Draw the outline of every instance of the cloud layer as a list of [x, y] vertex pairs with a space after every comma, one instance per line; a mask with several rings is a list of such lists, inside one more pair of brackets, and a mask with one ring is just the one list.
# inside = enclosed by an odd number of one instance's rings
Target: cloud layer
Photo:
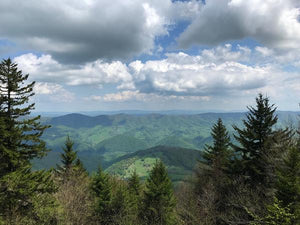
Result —
[[300, 5], [299, 1], [293, 0], [287, 0], [283, 1], [275, 0], [207, 0], [202, 10], [185, 31], [179, 36], [179, 46], [186, 48], [196, 44], [205, 45], [215, 45], [227, 41], [238, 40], [251, 37], [267, 47], [282, 49], [292, 49], [300, 47], [300, 24], [299, 20], [300, 12]]
[[246, 47], [239, 46], [237, 51], [233, 51], [231, 45], [226, 45], [204, 50], [198, 55], [192, 56], [182, 52], [166, 54], [166, 58], [159, 60], [151, 60], [144, 62], [137, 60], [127, 64], [117, 61], [113, 61], [109, 63], [99, 60], [76, 67], [68, 65], [61, 64], [55, 60], [49, 55], [43, 55], [39, 57], [31, 53], [20, 56], [14, 59], [23, 71], [31, 74], [31, 79], [45, 83], [57, 83], [61, 85], [74, 86], [92, 86], [100, 88], [104, 85], [109, 84], [117, 85], [117, 89], [126, 90], [130, 90], [133, 92], [122, 92], [125, 94], [154, 94], [162, 96], [215, 96], [256, 89], [266, 86], [268, 82], [274, 78], [272, 75], [274, 69], [268, 65], [262, 65], [256, 64], [250, 66], [243, 62], [251, 58], [253, 54], [260, 54], [263, 58], [266, 50], [252, 51]]
[[154, 50], [156, 37], [168, 34], [168, 26], [173, 24], [178, 19], [190, 19], [195, 15], [201, 4], [196, 1], [186, 2], [176, 2], [174, 3], [170, 0], [163, 1], [135, 0], [118, 0], [114, 1], [98, 0], [85, 0], [81, 1], [61, 0], [46, 0], [42, 1], [32, 0], [25, 1], [11, 0], [2, 0], [0, 3], [0, 38], [12, 41], [17, 45], [24, 50], [36, 51], [51, 55], [57, 60], [61, 62], [74, 64], [79, 63], [83, 63], [96, 60], [100, 58], [111, 59], [124, 59], [146, 53], [150, 53]]

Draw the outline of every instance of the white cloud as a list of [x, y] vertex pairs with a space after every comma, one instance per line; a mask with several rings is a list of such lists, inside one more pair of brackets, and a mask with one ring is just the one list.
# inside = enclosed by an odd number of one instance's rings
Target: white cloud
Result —
[[198, 56], [191, 56], [184, 53], [179, 53], [167, 54], [167, 59], [148, 61], [144, 63], [137, 61], [133, 62], [128, 66], [131, 68], [135, 83], [136, 88], [142, 92], [149, 93], [159, 93], [163, 95], [197, 95], [201, 96], [210, 95], [218, 95], [226, 93], [230, 93], [239, 91], [255, 89], [265, 86], [271, 77], [272, 71], [271, 67], [258, 65], [252, 66], [239, 62], [240, 59], [245, 59], [250, 56], [251, 52], [249, 49], [240, 46], [238, 51], [232, 51], [230, 45], [225, 46], [203, 51]]
[[211, 98], [208, 96], [178, 96], [174, 95], [164, 96], [153, 93], [140, 93], [140, 92], [136, 90], [137, 91], [125, 91], [114, 93], [104, 94], [106, 95], [101, 96], [93, 95], [85, 98], [85, 100], [92, 101], [114, 102], [124, 102], [133, 101], [144, 102], [167, 101], [171, 100], [192, 101], [209, 101]]
[[[275, 96], [277, 89], [274, 87], [283, 86], [290, 90], [295, 90], [287, 80], [300, 75], [292, 74], [283, 71], [275, 61], [272, 50], [262, 47], [256, 47], [254, 51], [244, 46], [237, 46], [234, 50], [231, 45], [227, 44], [215, 48], [202, 50], [198, 55], [189, 55], [183, 52], [166, 54], [164, 59], [156, 60], [150, 60], [143, 62], [138, 60], [130, 62], [128, 65], [118, 61], [106, 62], [99, 60], [81, 65], [75, 67], [61, 64], [48, 55], [37, 56], [32, 54], [25, 54], [14, 59], [19, 65], [23, 72], [30, 74], [30, 79], [38, 81], [38, 89], [35, 91], [40, 94], [52, 94], [52, 92], [58, 92], [63, 86], [66, 91], [71, 86], [80, 86], [85, 88], [94, 87], [101, 87], [107, 85], [121, 90], [115, 93], [106, 93], [111, 90], [106, 90], [104, 95], [102, 89], [93, 88], [95, 94], [88, 97], [85, 100], [108, 102], [125, 102], [132, 101], [147, 102], [179, 100], [186, 101], [204, 101], [208, 99], [219, 97], [221, 98], [233, 96], [245, 96], [254, 95], [261, 90], [264, 93], [271, 93]], [[266, 59], [274, 58], [273, 62]], [[253, 64], [248, 64], [250, 59]], [[95, 90], [99, 91], [99, 95]]]
[[55, 60], [49, 55], [43, 55], [39, 57], [30, 53], [28, 54], [22, 55], [15, 58], [14, 59], [20, 69], [22, 69], [24, 73], [30, 73], [30, 80], [35, 80], [40, 82], [44, 82], [61, 83], [73, 86], [80, 85], [89, 85], [100, 86], [104, 84], [112, 83], [116, 84], [120, 83], [119, 88], [132, 88], [132, 80], [131, 76], [127, 70], [127, 66], [119, 61], [114, 61], [110, 63], [106, 63], [101, 60], [97, 60], [91, 63], [87, 63], [83, 65], [75, 67], [61, 64]]
[[48, 83], [41, 82], [37, 82], [34, 87], [34, 93], [38, 95], [39, 96], [43, 95], [47, 95], [48, 96], [50, 100], [57, 102], [70, 102], [74, 100], [74, 94], [70, 92], [63, 88], [63, 86], [58, 84]]
[[191, 24], [179, 37], [179, 44], [185, 48], [195, 44], [206, 45], [213, 45], [227, 41], [238, 40], [245, 38], [253, 38], [267, 47], [279, 49], [295, 49], [300, 47], [300, 25], [299, 18], [300, 14], [299, 1], [291, 0], [282, 1], [278, 0], [207, 0], [201, 11]]
[[56, 61], [73, 64], [84, 63], [94, 61], [100, 58], [111, 59], [125, 59], [145, 53], [151, 53], [155, 48], [155, 39], [160, 36], [168, 34], [169, 26], [179, 19], [190, 18], [196, 14], [201, 4], [195, 0], [188, 2], [180, 3], [169, 0], [160, 1], [156, 0], [124, 0], [108, 1], [104, 0], [92, 1], [48, 0], [39, 1], [35, 0], [20, 1], [16, 0], [0, 0], [0, 37], [15, 42], [19, 49], [21, 48], [27, 51], [36, 51], [52, 55]]

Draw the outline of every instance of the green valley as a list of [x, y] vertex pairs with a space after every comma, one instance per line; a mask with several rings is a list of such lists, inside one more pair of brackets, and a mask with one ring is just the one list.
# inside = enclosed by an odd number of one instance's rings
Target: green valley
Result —
[[[48, 148], [52, 150], [48, 154], [48, 156], [40, 160], [35, 160], [35, 168], [48, 168], [55, 167], [59, 162], [59, 156], [66, 137], [68, 134], [75, 143], [74, 148], [78, 151], [78, 155], [83, 162], [88, 171], [95, 171], [100, 163], [103, 168], [107, 168], [112, 173], [116, 173], [120, 168], [124, 168], [129, 162], [134, 161], [128, 169], [120, 175], [126, 177], [132, 168], [139, 168], [145, 166], [149, 160], [152, 162], [154, 158], [160, 158], [159, 154], [149, 157], [147, 156], [139, 157], [142, 151], [146, 149], [156, 149], [155, 146], [161, 146], [178, 147], [187, 149], [202, 150], [205, 144], [211, 143], [212, 139], [210, 135], [211, 126], [216, 122], [220, 116], [231, 135], [233, 131], [232, 125], [241, 126], [242, 121], [245, 117], [245, 113], [202, 113], [204, 114], [188, 115], [148, 114], [132, 115], [124, 114], [93, 116], [89, 116], [81, 114], [69, 114], [57, 117], [42, 119], [47, 124], [51, 124], [51, 128], [46, 130], [43, 137], [47, 144]], [[297, 112], [277, 112], [279, 117], [279, 121], [277, 126], [283, 127], [295, 122], [298, 116]], [[179, 169], [175, 166], [171, 174], [180, 173], [185, 173], [193, 168], [185, 169]], [[164, 162], [169, 165], [168, 170], [172, 170], [173, 162]], [[146, 173], [147, 169], [139, 169], [142, 176]], [[191, 152], [187, 154], [195, 154]]]

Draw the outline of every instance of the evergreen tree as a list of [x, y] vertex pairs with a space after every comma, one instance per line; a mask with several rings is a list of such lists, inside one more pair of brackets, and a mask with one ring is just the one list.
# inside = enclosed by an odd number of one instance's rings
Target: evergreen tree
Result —
[[141, 215], [141, 220], [144, 224], [151, 225], [149, 224], [161, 225], [176, 224], [176, 220], [174, 210], [176, 203], [175, 199], [173, 195], [172, 183], [168, 176], [166, 168], [162, 162], [163, 161], [157, 161], [150, 173], [150, 174], [146, 182], [146, 190], [144, 191], [143, 204]]
[[0, 102], [1, 103], [0, 110], [0, 117], [4, 125], [1, 132], [3, 134], [1, 142], [3, 146], [1, 160], [5, 162], [6, 166], [1, 168], [1, 176], [14, 171], [21, 166], [25, 164], [30, 164], [30, 160], [36, 157], [40, 157], [44, 156], [47, 150], [45, 146], [45, 142], [40, 139], [43, 132], [48, 126], [41, 125], [39, 116], [32, 118], [26, 118], [34, 108], [35, 103], [29, 103], [29, 99], [34, 95], [33, 90], [35, 82], [32, 82], [26, 85], [25, 83], [29, 75], [23, 75], [22, 71], [18, 70], [17, 65], [9, 59], [3, 60], [0, 66], [0, 91], [1, 95]]
[[230, 138], [225, 126], [223, 124], [222, 120], [219, 118], [217, 122], [212, 128], [212, 130], [211, 135], [213, 139], [213, 145], [206, 145], [203, 155], [206, 164], [212, 167], [216, 167], [221, 170], [226, 170], [230, 163], [230, 158], [232, 155], [232, 153], [229, 147], [231, 146]]
[[129, 225], [136, 224], [137, 213], [136, 212], [133, 208], [132, 202], [130, 197], [131, 197], [128, 191], [127, 184], [120, 180], [116, 180], [115, 189], [114, 193], [112, 196], [111, 204], [112, 218], [113, 222], [110, 224], [123, 225]]
[[31, 172], [31, 160], [35, 158], [44, 156], [47, 151], [45, 144], [40, 138], [44, 130], [49, 126], [41, 125], [39, 116], [33, 118], [29, 117], [30, 113], [34, 108], [34, 103], [29, 103], [30, 98], [34, 95], [33, 90], [34, 82], [27, 84], [28, 74], [23, 76], [22, 71], [18, 70], [17, 65], [9, 59], [2, 61], [0, 65], [0, 139], [1, 137], [0, 152], [0, 215], [4, 221], [9, 224], [14, 224], [17, 217], [22, 218], [27, 215], [33, 215], [33, 202], [32, 198], [37, 194], [51, 192], [55, 189], [49, 173], [43, 171]]
[[104, 173], [100, 166], [99, 167], [97, 172], [92, 178], [92, 180], [91, 189], [93, 193], [94, 199], [94, 212], [98, 222], [102, 224], [110, 224], [110, 223], [112, 219], [111, 203], [112, 199], [112, 189], [109, 176], [108, 174]]
[[247, 120], [243, 120], [245, 128], [241, 129], [235, 126], [233, 126], [238, 135], [233, 135], [240, 145], [233, 145], [236, 155], [240, 158], [237, 158], [235, 168], [239, 174], [243, 175], [247, 183], [251, 185], [253, 188], [258, 187], [263, 195], [270, 194], [267, 190], [270, 190], [275, 180], [274, 167], [271, 162], [272, 158], [272, 148], [276, 140], [277, 131], [273, 130], [273, 127], [276, 123], [278, 118], [275, 114], [276, 108], [269, 103], [269, 98], [265, 97], [260, 93], [256, 99], [256, 107], [248, 107], [249, 111], [247, 115]]
[[69, 138], [71, 137], [67, 136], [63, 149], [63, 153], [61, 153], [60, 158], [61, 156], [61, 161], [62, 165], [57, 165], [58, 169], [57, 171], [61, 174], [70, 172], [76, 165], [77, 164], [78, 166], [82, 166], [81, 162], [77, 157], [77, 152], [73, 150], [74, 142]]
[[277, 197], [280, 201], [283, 207], [290, 207], [290, 212], [296, 217], [292, 220], [292, 224], [300, 224], [300, 141], [299, 139], [296, 145], [290, 147], [288, 152], [286, 156], [283, 161], [283, 166], [278, 170], [277, 193]]
[[128, 180], [128, 184], [129, 200], [128, 204], [129, 206], [129, 215], [131, 222], [130, 224], [140, 224], [139, 219], [139, 210], [141, 202], [141, 195], [142, 187], [140, 181], [140, 179], [135, 169], [134, 171], [131, 175]]
[[74, 167], [78, 172], [87, 173], [87, 171], [84, 166], [82, 162], [78, 157], [75, 162], [75, 167]]
[[70, 138], [68, 135], [65, 142], [65, 146], [63, 147], [63, 151], [64, 151], [61, 155], [61, 161], [63, 165], [63, 166], [66, 170], [70, 169], [74, 164], [75, 166], [75, 161], [77, 157], [77, 152], [75, 152], [73, 148], [74, 144], [74, 143]]
[[[223, 124], [222, 120], [219, 118], [216, 124], [212, 128], [211, 134], [213, 138], [213, 145], [206, 145], [203, 155], [204, 161], [199, 163], [198, 169], [196, 172], [196, 177], [195, 192], [199, 201], [199, 206], [201, 205], [202, 214], [205, 214], [206, 218], [211, 218], [210, 220], [217, 224], [223, 224], [222, 215], [226, 213], [226, 203], [224, 198], [227, 194], [229, 187], [230, 178], [228, 173], [232, 155], [232, 152], [230, 148], [230, 138], [225, 126]], [[210, 207], [208, 207], [207, 199], [208, 197], [207, 192], [211, 193], [210, 194], [209, 201]]]
[[134, 170], [133, 174], [131, 176], [128, 180], [129, 189], [130, 193], [134, 194], [135, 196], [139, 196], [140, 194], [141, 188], [140, 179], [138, 175], [137, 174], [136, 170]]

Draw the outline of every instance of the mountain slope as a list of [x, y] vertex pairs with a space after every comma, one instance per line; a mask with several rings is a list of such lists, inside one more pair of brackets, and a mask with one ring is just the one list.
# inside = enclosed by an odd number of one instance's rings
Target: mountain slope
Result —
[[145, 178], [148, 174], [156, 160], [160, 159], [163, 161], [167, 168], [172, 181], [180, 181], [184, 179], [189, 175], [191, 175], [193, 170], [196, 166], [197, 160], [201, 159], [201, 152], [197, 150], [175, 147], [161, 146], [158, 146], [144, 150], [141, 150], [134, 153], [123, 156], [113, 161], [111, 166], [106, 169], [107, 172], [126, 178], [130, 177], [133, 171], [136, 170], [138, 175]]

